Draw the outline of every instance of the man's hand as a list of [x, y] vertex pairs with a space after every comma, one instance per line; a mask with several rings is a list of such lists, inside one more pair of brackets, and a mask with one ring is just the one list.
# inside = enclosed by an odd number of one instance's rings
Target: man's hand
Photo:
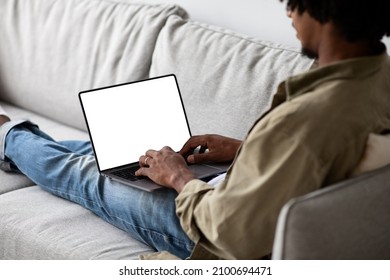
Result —
[[[195, 136], [190, 138], [183, 147], [180, 152], [181, 155], [186, 158], [187, 162], [193, 164], [193, 163], [216, 162], [229, 162], [233, 160], [238, 149], [242, 141], [218, 135], [203, 135], [201, 136]], [[194, 153], [194, 151], [200, 146], [199, 153]]]
[[153, 181], [158, 184], [166, 187], [175, 189], [179, 194], [186, 183], [195, 178], [194, 174], [188, 169], [187, 164], [184, 158], [179, 154], [175, 152], [169, 147], [165, 147], [159, 151], [152, 150], [148, 150], [144, 156], [141, 156], [139, 160], [141, 168], [136, 172], [136, 176], [147, 176]]

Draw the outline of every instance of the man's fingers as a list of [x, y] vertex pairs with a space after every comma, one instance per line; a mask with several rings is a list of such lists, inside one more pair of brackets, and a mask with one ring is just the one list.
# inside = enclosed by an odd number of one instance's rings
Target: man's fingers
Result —
[[200, 146], [199, 151], [200, 155], [201, 154], [205, 153], [208, 149], [208, 147], [204, 146]]
[[210, 152], [211, 153], [206, 153], [192, 154], [187, 157], [187, 162], [192, 164], [197, 163], [202, 163], [210, 161], [213, 161], [211, 160], [212, 156], [212, 153]]
[[164, 147], [160, 150], [163, 152], [174, 152], [174, 151], [171, 147], [167, 146]]
[[148, 176], [149, 172], [149, 168], [142, 167], [136, 171], [135, 174], [137, 176], [141, 176], [150, 177]]
[[147, 156], [152, 158], [156, 156], [157, 156], [157, 155], [159, 152], [155, 150], [149, 149], [151, 150], [149, 150], [144, 154]]
[[184, 155], [187, 154], [192, 153], [197, 147], [202, 146], [207, 146], [207, 141], [204, 136], [193, 136], [185, 143], [180, 152], [180, 154]]
[[148, 162], [150, 161], [151, 157], [145, 156], [141, 156], [139, 159], [139, 164], [141, 167], [148, 166], [149, 166], [149, 163]]

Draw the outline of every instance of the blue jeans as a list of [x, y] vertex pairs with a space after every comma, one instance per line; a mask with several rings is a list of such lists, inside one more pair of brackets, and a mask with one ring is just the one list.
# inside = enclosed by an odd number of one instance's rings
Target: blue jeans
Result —
[[85, 141], [65, 141], [57, 142], [29, 122], [18, 124], [8, 123], [1, 133], [2, 149], [0, 154], [3, 164], [8, 164], [13, 171], [20, 171], [45, 190], [53, 194], [79, 204], [90, 210], [111, 224], [127, 232], [136, 239], [149, 245], [157, 251], [168, 251], [183, 259], [189, 256], [194, 245], [182, 229], [175, 212], [175, 202], [176, 192], [169, 189], [158, 190], [151, 193], [136, 189], [111, 180], [99, 175], [90, 143]]

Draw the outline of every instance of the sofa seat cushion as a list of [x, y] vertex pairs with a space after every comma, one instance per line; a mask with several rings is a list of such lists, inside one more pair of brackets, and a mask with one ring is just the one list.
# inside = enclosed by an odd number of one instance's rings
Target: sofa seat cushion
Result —
[[150, 248], [133, 239], [125, 232], [112, 226], [82, 207], [47, 193], [37, 186], [34, 186], [0, 195], [0, 259], [123, 259], [137, 259], [140, 254], [152, 252]]
[[150, 75], [155, 76], [172, 73], [177, 76], [179, 85], [188, 117], [190, 126], [193, 134], [216, 133], [242, 139], [256, 119], [268, 109], [272, 96], [275, 92], [277, 85], [289, 76], [308, 70], [314, 61], [303, 57], [296, 50], [271, 43], [248, 38], [220, 28], [207, 25], [175, 16], [171, 16], [159, 35], [153, 57]]
[[157, 35], [168, 17], [173, 14], [187, 16], [183, 10], [173, 5], [147, 5], [128, 1], [108, 0], [37, 0], [33, 1], [17, 0], [1, 0], [0, 5], [0, 39], [0, 99], [45, 115], [53, 119], [81, 129], [85, 128], [77, 94], [83, 90], [147, 78]]
[[0, 183], [1, 181], [0, 190], [0, 195], [8, 192], [16, 190], [22, 188], [28, 187], [33, 185], [33, 182], [30, 180], [25, 176], [20, 174], [8, 173], [1, 171], [0, 172]]

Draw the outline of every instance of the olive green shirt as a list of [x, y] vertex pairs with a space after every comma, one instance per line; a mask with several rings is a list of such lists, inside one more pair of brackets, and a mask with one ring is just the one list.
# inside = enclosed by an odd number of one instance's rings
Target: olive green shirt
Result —
[[176, 199], [177, 213], [184, 230], [196, 244], [191, 258], [258, 259], [271, 253], [277, 219], [282, 206], [290, 199], [303, 195], [347, 178], [362, 156], [367, 138], [369, 133], [380, 133], [390, 128], [390, 61], [388, 55], [384, 53], [377, 56], [346, 60], [313, 70], [301, 75], [291, 77], [281, 84], [274, 98], [271, 111], [257, 121], [240, 148], [224, 182], [215, 188], [199, 180], [190, 181]]

